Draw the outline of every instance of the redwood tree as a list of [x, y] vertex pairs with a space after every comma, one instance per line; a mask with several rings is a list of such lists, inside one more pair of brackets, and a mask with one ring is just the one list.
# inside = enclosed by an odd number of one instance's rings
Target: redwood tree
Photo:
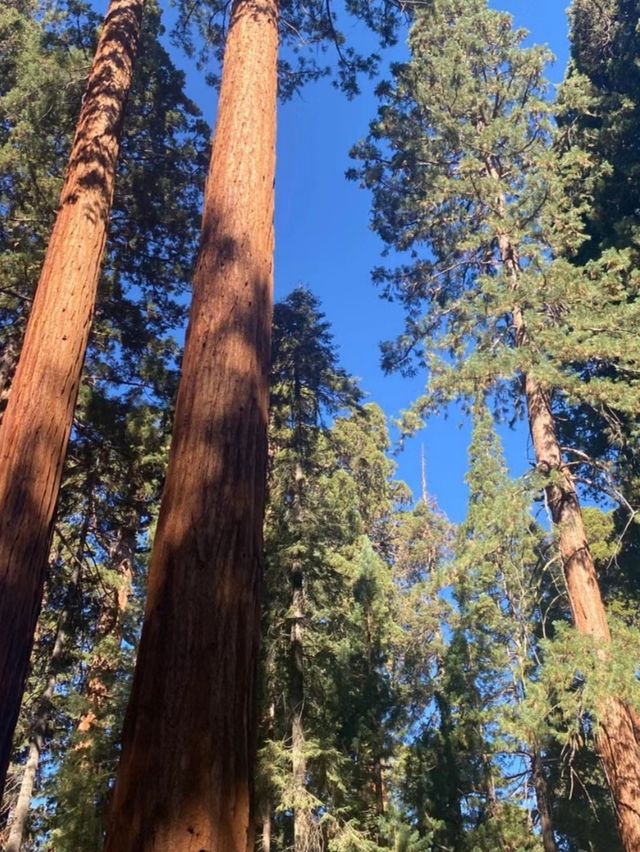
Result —
[[30, 316], [0, 435], [0, 705], [4, 709], [0, 723], [0, 789], [3, 785], [39, 608], [62, 471], [90, 328], [112, 201], [123, 114], [131, 82], [133, 65], [140, 32], [143, 0], [112, 0], [96, 51], [70, 157], [59, 208]]
[[[150, 568], [149, 590], [132, 694], [124, 726], [122, 758], [115, 789], [106, 850], [197, 849], [231, 852], [251, 846], [251, 793], [256, 733], [256, 683], [262, 568], [262, 528], [265, 496], [267, 411], [271, 323], [276, 112], [279, 73], [285, 95], [302, 80], [322, 75], [322, 69], [303, 60], [295, 72], [287, 61], [278, 62], [279, 25], [291, 33], [295, 20], [313, 43], [332, 38], [337, 47], [343, 86], [353, 93], [356, 72], [373, 68], [374, 59], [363, 59], [344, 46], [329, 4], [315, 0], [310, 4], [272, 0], [234, 0], [226, 36], [217, 122], [205, 195], [202, 228], [168, 470]], [[351, 6], [389, 41], [395, 19], [385, 4], [359, 1]], [[204, 15], [204, 29], [217, 33], [210, 23], [227, 5], [213, 1], [183, 10], [187, 19]]]
[[123, 753], [115, 790], [106, 849], [118, 852], [169, 849], [246, 850], [250, 831], [250, 774], [254, 751], [255, 675], [258, 648], [272, 286], [278, 27], [276, 0], [241, 0], [234, 5], [226, 47], [217, 123], [205, 196], [202, 231], [167, 477], [153, 550], [143, 631], [123, 739]]

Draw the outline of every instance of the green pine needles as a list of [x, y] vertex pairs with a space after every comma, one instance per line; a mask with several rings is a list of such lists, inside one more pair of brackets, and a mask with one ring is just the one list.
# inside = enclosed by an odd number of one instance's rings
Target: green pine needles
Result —
[[[412, 371], [420, 364], [428, 368], [429, 389], [406, 417], [406, 428], [416, 429], [422, 415], [457, 398], [471, 397], [479, 390], [496, 393], [500, 402], [513, 407], [520, 398], [520, 376], [526, 372], [570, 400], [632, 412], [638, 409], [638, 352], [633, 340], [639, 320], [638, 273], [627, 250], [607, 250], [583, 267], [570, 262], [585, 241], [584, 222], [591, 200], [585, 176], [593, 164], [588, 152], [571, 143], [570, 125], [557, 130], [544, 69], [551, 56], [545, 48], [523, 46], [525, 31], [513, 29], [510, 16], [490, 9], [482, 0], [437, 0], [418, 11], [410, 36], [411, 62], [395, 67], [393, 82], [379, 87], [382, 105], [368, 139], [352, 152], [363, 164], [351, 173], [373, 192], [373, 226], [389, 247], [408, 259], [397, 268], [380, 268], [374, 273], [386, 296], [403, 303], [407, 317], [404, 333], [382, 350], [385, 368]], [[615, 379], [596, 373], [586, 382], [576, 366], [604, 362], [616, 364]], [[516, 345], [513, 312], [517, 304], [526, 318], [527, 340]], [[519, 268], [516, 282], [505, 264], [504, 240]]]

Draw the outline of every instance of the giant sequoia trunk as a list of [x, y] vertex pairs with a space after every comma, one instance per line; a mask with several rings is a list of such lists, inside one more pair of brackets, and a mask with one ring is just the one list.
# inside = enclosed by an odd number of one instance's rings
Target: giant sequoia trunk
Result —
[[0, 708], [0, 795], [3, 787], [39, 609], [56, 504], [93, 312], [111, 205], [124, 106], [130, 89], [134, 59], [139, 38], [143, 0], [112, 0], [98, 45], [82, 107], [56, 219], [33, 304], [22, 349], [0, 433]]
[[262, 529], [265, 495], [267, 414], [271, 316], [278, 28], [276, 0], [235, 0], [228, 33], [216, 129], [205, 196], [202, 232], [167, 475], [151, 561], [148, 596], [132, 693], [125, 722], [122, 757], [114, 793], [106, 849], [110, 852], [195, 852], [245, 852], [252, 841], [251, 793], [256, 731], [256, 685], [262, 564]]

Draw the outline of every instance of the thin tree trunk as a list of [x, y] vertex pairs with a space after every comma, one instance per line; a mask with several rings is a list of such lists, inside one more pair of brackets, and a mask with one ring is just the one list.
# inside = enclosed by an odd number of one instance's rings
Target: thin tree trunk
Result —
[[[261, 847], [262, 852], [271, 852], [272, 826], [272, 811], [273, 807], [271, 790], [267, 788], [263, 792], [262, 799], [260, 803]], [[269, 705], [267, 714], [266, 733], [266, 739], [272, 740], [274, 733], [275, 711], [275, 705], [272, 700]]]
[[33, 304], [22, 349], [0, 433], [0, 707], [0, 790], [1, 794], [11, 749], [11, 742], [19, 710], [39, 607], [61, 477], [93, 312], [111, 205], [124, 107], [131, 84], [133, 64], [139, 37], [143, 0], [112, 0], [101, 34], [82, 107], [58, 211]]
[[34, 729], [29, 744], [28, 757], [25, 766], [16, 803], [12, 813], [8, 839], [3, 852], [20, 852], [25, 834], [28, 816], [37, 776], [41, 753], [44, 746], [44, 738], [39, 731]]
[[544, 852], [559, 852], [555, 839], [552, 819], [547, 780], [545, 775], [540, 753], [536, 748], [531, 757], [532, 776], [537, 808], [540, 820], [540, 825], [542, 836]]
[[276, 0], [235, 0], [227, 40], [216, 130], [206, 190], [202, 232], [168, 471], [151, 561], [148, 596], [135, 676], [123, 734], [123, 751], [113, 799], [106, 850], [110, 852], [196, 852], [245, 852], [253, 834], [251, 803], [256, 741], [256, 685], [262, 569], [262, 528], [264, 509], [267, 443], [266, 439], [271, 320], [278, 27]]
[[272, 823], [270, 802], [265, 805], [265, 810], [263, 815], [261, 836], [262, 842], [262, 852], [271, 852]]
[[304, 618], [303, 575], [301, 565], [296, 561], [291, 571], [292, 595], [292, 617], [290, 644], [290, 699], [292, 716], [291, 725], [292, 770], [294, 805], [294, 852], [306, 852], [309, 845], [309, 831], [308, 812], [304, 806], [307, 770], [305, 750], [304, 719], [304, 672], [303, 668]]
[[[310, 840], [309, 814], [305, 806], [307, 766], [305, 750], [304, 715], [305, 690], [304, 683], [304, 576], [301, 560], [295, 559], [290, 572], [292, 593], [290, 644], [290, 683], [292, 773], [294, 804], [294, 852], [307, 852]], [[293, 500], [293, 520], [297, 532], [301, 533], [302, 509], [302, 493], [304, 478], [300, 462], [296, 465]], [[296, 399], [301, 400], [301, 391], [296, 387]], [[301, 417], [298, 415], [298, 432], [301, 428]], [[298, 452], [302, 443], [298, 441]]]
[[[21, 782], [17, 800], [12, 812], [7, 843], [4, 848], [4, 852], [20, 852], [22, 846], [42, 752], [46, 741], [52, 700], [57, 679], [58, 665], [64, 653], [69, 625], [71, 608], [77, 592], [81, 571], [80, 555], [75, 564], [67, 587], [63, 610], [59, 618], [55, 639], [48, 666], [49, 672], [46, 686], [38, 702], [37, 710], [31, 726], [28, 755]], [[82, 544], [78, 551], [81, 555], [88, 530], [88, 513], [82, 535]]]

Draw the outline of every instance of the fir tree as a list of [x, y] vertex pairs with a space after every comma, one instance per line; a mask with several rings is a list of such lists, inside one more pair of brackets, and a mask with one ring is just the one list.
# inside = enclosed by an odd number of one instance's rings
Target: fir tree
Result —
[[[380, 90], [384, 103], [370, 139], [354, 152], [364, 161], [361, 178], [374, 192], [374, 226], [391, 247], [412, 252], [409, 262], [396, 272], [379, 271], [388, 295], [399, 299], [407, 308], [406, 332], [384, 351], [387, 367], [411, 368], [414, 352], [429, 369], [429, 393], [417, 403], [409, 423], [440, 404], [481, 390], [497, 393], [499, 404], [517, 409], [524, 400], [538, 469], [546, 478], [545, 492], [558, 540], [574, 622], [581, 633], [596, 640], [603, 665], [611, 658], [610, 635], [572, 473], [560, 452], [553, 412], [554, 397], [574, 403], [587, 399], [629, 411], [637, 409], [636, 349], [620, 329], [633, 327], [637, 306], [637, 276], [630, 270], [626, 253], [607, 252], [587, 267], [577, 267], [566, 260], [583, 242], [581, 218], [589, 198], [575, 194], [588, 160], [582, 149], [570, 147], [561, 153], [552, 145], [553, 129], [543, 72], [549, 54], [540, 48], [522, 48], [523, 31], [513, 31], [510, 16], [489, 10], [481, 0], [470, 4], [443, 0], [418, 13], [411, 35], [412, 62], [395, 69], [395, 83]], [[619, 830], [626, 848], [633, 849], [640, 841], [635, 792], [639, 787], [640, 757], [634, 732], [637, 721], [635, 709], [621, 697], [629, 690], [622, 682], [615, 697], [603, 693], [600, 700], [598, 745], [616, 804]], [[572, 369], [576, 361], [597, 361], [605, 350], [618, 366], [615, 382], [599, 376], [584, 384]]]

